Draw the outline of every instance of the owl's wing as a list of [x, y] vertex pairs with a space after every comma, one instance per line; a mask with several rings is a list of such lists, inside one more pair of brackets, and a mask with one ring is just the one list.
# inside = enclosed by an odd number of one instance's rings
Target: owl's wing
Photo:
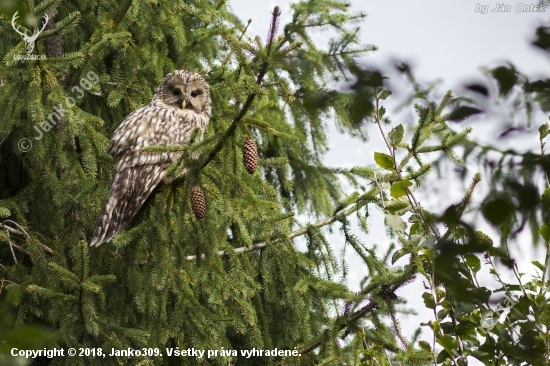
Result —
[[177, 139], [182, 121], [177, 119], [173, 112], [167, 108], [155, 106], [146, 106], [128, 115], [114, 132], [110, 142], [109, 153], [114, 158], [116, 171], [132, 166], [147, 164], [155, 164], [171, 160], [173, 154], [165, 152], [163, 153], [143, 153], [141, 149], [148, 146], [178, 144]]
[[108, 197], [93, 234], [90, 246], [97, 246], [112, 239], [116, 235], [122, 231], [139, 210], [142, 205], [165, 175], [167, 167], [170, 163], [173, 153], [144, 153], [139, 150], [145, 146], [174, 144], [173, 137], [169, 131], [178, 128], [182, 121], [175, 120], [175, 116], [164, 108], [147, 106], [128, 115], [114, 133], [110, 143], [109, 152], [115, 160], [115, 172]]
[[108, 197], [93, 234], [93, 237], [90, 243], [91, 246], [97, 246], [112, 239], [116, 235], [122, 231], [136, 214], [139, 210], [145, 201], [160, 182], [164, 176], [166, 167], [168, 163], [161, 165], [152, 164], [135, 166], [126, 168], [121, 171], [116, 171]]

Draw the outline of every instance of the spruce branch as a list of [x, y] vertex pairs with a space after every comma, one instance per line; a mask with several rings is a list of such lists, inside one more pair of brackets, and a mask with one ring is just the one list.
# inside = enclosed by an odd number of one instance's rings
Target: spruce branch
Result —
[[389, 303], [388, 310], [391, 321], [391, 325], [394, 332], [404, 348], [408, 348], [409, 347], [409, 343], [402, 333], [399, 320], [397, 317], [396, 309], [393, 303]]
[[[288, 237], [288, 239], [292, 239], [305, 234], [313, 227], [318, 228], [334, 223], [336, 221], [342, 220], [349, 215], [357, 211], [363, 207], [371, 201], [365, 201], [358, 203], [357, 202], [352, 206], [345, 210], [343, 210], [336, 214], [328, 218], [319, 221], [314, 224], [305, 226], [299, 229], [292, 232]], [[240, 247], [233, 250], [236, 253], [243, 253], [247, 252], [261, 249], [265, 248], [268, 244], [268, 242], [261, 242], [249, 247]], [[222, 256], [229, 254], [226, 250], [222, 250], [217, 253], [217, 255]], [[188, 260], [196, 260], [198, 256], [192, 255], [185, 258]], [[273, 244], [277, 243], [281, 239], [273, 241]], [[200, 258], [205, 258], [204, 253]]]
[[[367, 304], [351, 314], [345, 313], [335, 320], [335, 324], [338, 324], [338, 332], [344, 331], [342, 339], [352, 331], [349, 328], [349, 324], [358, 320], [367, 314], [377, 310], [381, 307], [381, 304], [371, 298], [368, 304]], [[412, 280], [412, 277], [403, 276], [398, 282], [391, 285], [381, 286], [381, 291], [375, 295], [385, 302], [393, 301], [391, 300], [396, 297], [395, 292], [401, 287]], [[325, 333], [299, 352], [301, 354], [307, 353], [312, 351], [323, 344], [324, 344], [330, 339], [328, 336], [328, 329]], [[397, 352], [399, 349], [391, 349], [392, 352]]]
[[329, 338], [329, 329], [324, 329], [323, 334], [314, 341], [305, 347], [299, 350], [298, 353], [301, 354], [305, 354], [310, 352], [314, 350], [318, 347], [326, 342]]
[[268, 32], [267, 39], [266, 38], [267, 53], [267, 57], [269, 57], [272, 49], [273, 42], [278, 31], [278, 29], [281, 13], [279, 6], [275, 6], [274, 10], [272, 13], [272, 18]]
[[[233, 135], [236, 130], [239, 123], [243, 118], [251, 107], [253, 102], [257, 95], [255, 91], [254, 93], [250, 94], [244, 104], [239, 113], [233, 120], [231, 125], [211, 151], [206, 159], [202, 164], [200, 169], [204, 169], [216, 156], [223, 147], [227, 139]], [[269, 65], [269, 61], [264, 61], [260, 70], [256, 78], [256, 83], [261, 87], [262, 81], [268, 70]], [[278, 21], [277, 19], [280, 15], [279, 7], [275, 7], [272, 18], [272, 24], [274, 24]], [[274, 29], [276, 30], [276, 26]]]
[[[39, 40], [45, 38], [51, 37], [58, 34], [63, 30], [72, 25], [80, 18], [81, 14], [78, 12], [73, 12], [59, 22], [52, 23], [52, 27], [55, 26], [55, 28], [46, 30], [40, 34], [36, 39]], [[62, 47], [60, 50], [56, 50], [55, 53], [63, 52]], [[58, 55], [54, 57], [59, 57]]]
[[[223, 71], [222, 71], [222, 75], [225, 70], [225, 66], [230, 59], [233, 53], [233, 49], [231, 49], [228, 53], [226, 57], [224, 59], [221, 64]], [[253, 20], [249, 19], [246, 26], [245, 27], [241, 34], [241, 35], [238, 40], [241, 41], [247, 30], [252, 21]], [[219, 78], [221, 76], [220, 74]]]

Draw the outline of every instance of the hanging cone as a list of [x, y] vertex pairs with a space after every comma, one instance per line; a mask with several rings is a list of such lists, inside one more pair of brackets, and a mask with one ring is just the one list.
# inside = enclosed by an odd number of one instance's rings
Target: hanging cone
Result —
[[197, 185], [192, 188], [191, 196], [191, 200], [193, 212], [197, 219], [201, 219], [205, 217], [206, 213], [206, 203], [204, 194], [202, 189]]
[[246, 138], [243, 145], [243, 163], [248, 173], [253, 174], [257, 168], [258, 162], [258, 156], [257, 147], [255, 141], [251, 138]]

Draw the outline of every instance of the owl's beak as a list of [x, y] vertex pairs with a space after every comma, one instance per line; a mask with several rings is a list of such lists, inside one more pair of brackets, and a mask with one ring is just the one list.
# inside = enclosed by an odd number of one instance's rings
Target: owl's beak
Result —
[[182, 102], [182, 109], [185, 109], [186, 105], [186, 101], [185, 98]]

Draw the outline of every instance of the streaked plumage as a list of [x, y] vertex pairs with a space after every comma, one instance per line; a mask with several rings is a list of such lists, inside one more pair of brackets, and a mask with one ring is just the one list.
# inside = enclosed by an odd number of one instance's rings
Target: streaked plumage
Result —
[[177, 70], [168, 75], [157, 89], [149, 105], [129, 114], [115, 131], [110, 142], [109, 153], [115, 160], [115, 173], [108, 197], [93, 234], [90, 246], [97, 246], [112, 239], [116, 235], [122, 231], [139, 210], [147, 198], [164, 177], [167, 168], [178, 156], [177, 152], [147, 153], [141, 151], [142, 147], [159, 145], [163, 146], [187, 144], [194, 129], [199, 128], [202, 135], [209, 121], [211, 109], [209, 86], [200, 74]]

